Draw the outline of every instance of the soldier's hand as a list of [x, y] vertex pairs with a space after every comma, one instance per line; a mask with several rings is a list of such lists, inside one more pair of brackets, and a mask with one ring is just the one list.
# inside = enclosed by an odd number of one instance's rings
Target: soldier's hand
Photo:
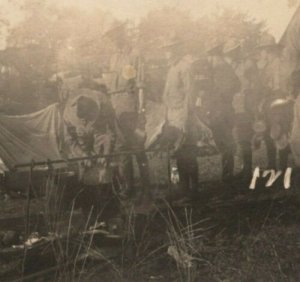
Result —
[[93, 163], [92, 164], [92, 160], [88, 159], [87, 159], [82, 162], [84, 167], [91, 168]]
[[97, 162], [100, 166], [105, 167], [107, 166], [107, 162], [106, 158], [99, 158]]
[[110, 133], [109, 138], [111, 139], [109, 140], [111, 147], [114, 143], [115, 144], [117, 138], [115, 133]]
[[126, 92], [130, 94], [133, 94], [135, 91], [136, 90], [135, 83], [135, 82], [131, 80], [129, 81], [128, 82], [126, 86]]

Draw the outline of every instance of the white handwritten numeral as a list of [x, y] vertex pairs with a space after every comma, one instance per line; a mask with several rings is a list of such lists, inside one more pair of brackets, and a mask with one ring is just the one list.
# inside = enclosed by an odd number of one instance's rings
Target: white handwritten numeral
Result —
[[291, 182], [292, 168], [287, 168], [284, 178], [284, 187], [285, 189], [289, 189], [291, 186]]
[[[280, 171], [271, 170], [267, 170], [263, 172], [262, 177], [264, 178], [268, 177], [269, 174], [270, 176], [266, 184], [265, 183], [265, 187], [271, 187], [278, 179], [282, 174], [284, 172]], [[292, 168], [287, 168], [284, 175], [284, 187], [285, 189], [289, 189], [291, 186], [291, 182]], [[253, 173], [253, 176], [250, 184], [249, 189], [254, 190], [256, 187], [257, 179], [261, 177], [259, 167], [256, 167]]]
[[260, 176], [260, 171], [259, 167], [256, 167], [253, 173], [253, 175], [251, 183], [249, 188], [253, 190], [254, 190], [256, 186], [256, 182], [257, 180]]
[[270, 175], [269, 179], [266, 184], [265, 187], [271, 187], [280, 176], [282, 173], [282, 171], [275, 172], [275, 170], [266, 170], [268, 171], [264, 171], [263, 176], [263, 178], [265, 178], [269, 175]]

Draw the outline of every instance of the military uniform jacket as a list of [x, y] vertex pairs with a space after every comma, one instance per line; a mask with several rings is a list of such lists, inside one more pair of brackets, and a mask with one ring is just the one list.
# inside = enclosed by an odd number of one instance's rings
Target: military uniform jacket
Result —
[[237, 113], [249, 113], [254, 114], [258, 107], [259, 103], [261, 99], [261, 81], [259, 75], [259, 71], [255, 62], [250, 59], [244, 59], [239, 62], [235, 64], [233, 64], [233, 68], [236, 74], [239, 79], [241, 85], [240, 92], [235, 95], [233, 103], [234, 108]]
[[[117, 128], [115, 122], [115, 116], [110, 101], [105, 95], [98, 91], [82, 89], [80, 95], [68, 101], [65, 108], [63, 116], [66, 127], [66, 137], [65, 135], [66, 144], [69, 148], [69, 151], [72, 157], [78, 157], [89, 156], [97, 154], [110, 154], [112, 147], [112, 141], [117, 132]], [[77, 117], [76, 110], [76, 101], [82, 96], [88, 97], [97, 103], [99, 110], [97, 117], [94, 121], [84, 123]]]
[[187, 132], [187, 128], [189, 116], [189, 111], [191, 107], [195, 106], [195, 101], [193, 88], [193, 84], [191, 72], [191, 66], [193, 61], [190, 56], [185, 56], [180, 60], [174, 63], [170, 68], [167, 75], [163, 98], [164, 105], [166, 106], [166, 118], [169, 125], [177, 128], [183, 131], [183, 132]]
[[137, 56], [123, 52], [118, 52], [112, 56], [110, 61], [109, 80], [108, 84], [110, 92], [120, 91], [120, 93], [114, 94], [111, 97], [111, 102], [118, 118], [123, 113], [137, 112], [138, 97], [136, 89], [136, 83], [140, 76], [140, 72], [139, 63], [141, 59]]
[[281, 59], [278, 57], [274, 57], [272, 61], [266, 62], [259, 62], [258, 65], [260, 72], [260, 76], [262, 81], [262, 85], [264, 90], [264, 96], [269, 96], [273, 98], [281, 98], [283, 95], [282, 91], [281, 70], [282, 72], [281, 65]]
[[240, 82], [232, 67], [222, 58], [217, 58], [212, 67], [211, 72], [211, 90], [207, 91], [203, 98], [203, 103], [210, 113], [210, 120], [221, 119], [225, 115], [233, 115], [233, 109], [232, 104], [234, 95], [240, 91]]

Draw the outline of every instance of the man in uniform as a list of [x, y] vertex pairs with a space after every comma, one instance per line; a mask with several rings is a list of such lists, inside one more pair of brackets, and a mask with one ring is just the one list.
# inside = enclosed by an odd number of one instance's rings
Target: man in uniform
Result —
[[238, 144], [241, 150], [243, 164], [243, 168], [237, 177], [248, 182], [252, 176], [252, 145], [253, 131], [252, 127], [258, 106], [258, 102], [261, 96], [260, 89], [260, 82], [258, 70], [255, 62], [249, 56], [247, 57], [242, 54], [243, 50], [239, 41], [233, 38], [227, 41], [223, 49], [224, 58], [231, 66], [239, 79], [241, 86], [240, 90], [233, 98], [233, 106], [235, 114], [235, 131]]
[[[127, 30], [126, 23], [114, 28], [106, 33], [106, 35], [114, 45], [116, 49], [116, 53], [111, 57], [109, 69], [109, 73], [108, 90], [112, 92], [111, 99], [119, 126], [124, 138], [124, 142], [120, 149], [121, 151], [136, 150], [142, 150], [144, 139], [138, 133], [139, 121], [145, 110], [144, 106], [143, 91], [143, 63], [141, 57], [134, 53]], [[122, 155], [120, 158], [119, 174], [122, 191], [121, 196], [126, 199], [133, 193], [133, 164], [131, 155]], [[147, 190], [143, 191], [148, 193], [149, 180], [148, 169], [148, 163], [146, 153], [137, 153], [136, 156], [143, 188]]]
[[[272, 102], [278, 99], [285, 98], [286, 95], [283, 90], [281, 78], [281, 71], [280, 46], [276, 42], [274, 37], [268, 34], [264, 34], [261, 39], [258, 48], [257, 48], [260, 53], [259, 60], [257, 64], [259, 71], [260, 76], [262, 83], [262, 94], [263, 92], [262, 102], [260, 106], [260, 117], [264, 120], [266, 124], [266, 128], [264, 138], [266, 145], [267, 149], [268, 163], [268, 167], [272, 169], [276, 169], [276, 158], [277, 152], [275, 144], [271, 137], [271, 133], [276, 126], [272, 126], [273, 121], [270, 117], [271, 108]], [[280, 162], [284, 162], [279, 165], [282, 167], [286, 166], [287, 160], [288, 150], [290, 149], [286, 148], [285, 149], [279, 150]]]
[[224, 60], [223, 53], [223, 44], [213, 41], [207, 48], [207, 53], [211, 68], [211, 88], [203, 98], [203, 106], [207, 109], [209, 118], [210, 128], [211, 128], [216, 145], [221, 154], [222, 160], [222, 181], [225, 182], [232, 181], [233, 177], [234, 161], [234, 149], [235, 149], [233, 136], [234, 118], [234, 113], [232, 104], [234, 95], [240, 91], [240, 84], [239, 80], [231, 66]]
[[164, 47], [169, 64], [169, 70], [167, 74], [163, 96], [163, 102], [166, 108], [166, 124], [164, 134], [169, 143], [173, 145], [174, 152], [174, 156], [176, 160], [178, 169], [180, 184], [183, 199], [197, 192], [198, 184], [197, 142], [197, 131], [194, 130], [193, 116], [196, 104], [196, 98], [194, 94], [194, 88], [192, 76], [192, 68], [193, 58], [186, 54], [184, 43], [177, 38], [173, 38], [170, 44]]
[[66, 133], [65, 140], [68, 151], [68, 157], [74, 158], [83, 157], [92, 157], [89, 159], [79, 162], [79, 179], [85, 189], [78, 199], [82, 206], [84, 212], [87, 217], [92, 210], [93, 219], [98, 216], [103, 207], [104, 198], [111, 199], [110, 193], [111, 177], [109, 162], [109, 158], [91, 159], [96, 155], [107, 155], [112, 153], [117, 134], [117, 130], [114, 114], [109, 99], [101, 92], [88, 89], [80, 89], [80, 95], [73, 98], [68, 99], [67, 103], [64, 110], [63, 116], [66, 127]]

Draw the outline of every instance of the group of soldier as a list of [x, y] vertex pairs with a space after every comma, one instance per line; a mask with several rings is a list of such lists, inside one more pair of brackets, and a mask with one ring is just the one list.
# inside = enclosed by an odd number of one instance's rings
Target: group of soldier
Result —
[[[299, 77], [284, 84], [282, 77], [281, 52], [282, 48], [270, 34], [263, 34], [257, 46], [246, 53], [241, 42], [233, 38], [225, 42], [218, 42], [214, 41], [207, 46], [205, 56], [197, 59], [187, 53], [183, 42], [177, 40], [165, 47], [170, 59], [170, 66], [167, 77], [163, 100], [167, 110], [167, 126], [181, 132], [181, 143], [175, 154], [184, 195], [197, 193], [198, 184], [197, 141], [205, 133], [205, 129], [197, 117], [210, 129], [217, 148], [221, 154], [222, 170], [222, 180], [225, 186], [240, 180], [248, 189], [252, 176], [253, 147], [258, 147], [263, 140], [265, 143], [269, 169], [278, 169], [283, 170], [287, 167], [290, 150], [287, 137], [289, 133], [291, 124], [293, 99], [290, 94], [297, 87], [295, 83]], [[243, 165], [242, 170], [234, 176], [234, 158], [237, 148], [240, 153]], [[279, 162], [277, 167], [277, 154], [279, 158]]]
[[[198, 165], [197, 160], [199, 140], [206, 138], [209, 130], [221, 155], [222, 169], [222, 180], [225, 185], [239, 179], [248, 186], [252, 175], [252, 156], [253, 146], [257, 145], [261, 140], [265, 140], [269, 168], [276, 168], [276, 155], [279, 150], [279, 165], [281, 169], [287, 166], [289, 146], [276, 147], [272, 134], [272, 121], [269, 114], [272, 108], [272, 102], [279, 98], [286, 98], [287, 94], [282, 91], [280, 75], [280, 47], [271, 35], [265, 34], [255, 48], [249, 52], [245, 52], [240, 41], [233, 38], [225, 42], [214, 41], [206, 46], [205, 54], [199, 59], [189, 53], [187, 43], [175, 36], [161, 50], [168, 62], [168, 68], [162, 100], [165, 108], [164, 125], [158, 139], [162, 147], [166, 144], [170, 148], [178, 169], [182, 197], [191, 197], [198, 192]], [[76, 123], [67, 110], [64, 116], [67, 126], [68, 140], [72, 156], [91, 156], [99, 154], [109, 154], [114, 152], [116, 156], [111, 158], [102, 158], [93, 164], [89, 161], [84, 161], [82, 178], [93, 165], [105, 169], [109, 166], [115, 169], [112, 177], [114, 186], [120, 187], [119, 196], [123, 199], [128, 199], [133, 195], [134, 179], [132, 155], [136, 156], [143, 192], [149, 194], [149, 176], [147, 155], [143, 152], [145, 137], [144, 131], [147, 87], [145, 85], [145, 65], [147, 61], [142, 60], [140, 55], [133, 54], [133, 47], [122, 32], [114, 30], [107, 34], [116, 50], [110, 61], [107, 84], [101, 85], [87, 78], [81, 85], [80, 95], [69, 103], [69, 108], [75, 110]], [[243, 167], [239, 175], [234, 175], [234, 157], [237, 147], [241, 153]], [[104, 172], [102, 180], [109, 183]], [[85, 89], [91, 90], [86, 96]]]

